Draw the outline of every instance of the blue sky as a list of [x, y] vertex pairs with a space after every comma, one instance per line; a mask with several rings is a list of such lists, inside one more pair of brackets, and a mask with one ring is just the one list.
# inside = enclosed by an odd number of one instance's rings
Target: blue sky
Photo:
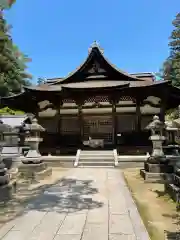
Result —
[[180, 9], [180, 0], [175, 0], [171, 1], [165, 0], [113, 0], [109, 1], [105, 0], [93, 0], [89, 1], [77, 0], [54, 0], [50, 1], [46, 0], [17, 0], [17, 3], [6, 14], [8, 22], [13, 25], [12, 35], [14, 41], [20, 48], [25, 53], [33, 60], [29, 65], [28, 71], [34, 76], [34, 81], [39, 77], [43, 77], [47, 78], [64, 76], [73, 70], [81, 64], [87, 56], [88, 48], [94, 40], [97, 40], [104, 51], [105, 56], [114, 64], [123, 70], [131, 73], [136, 72], [157, 72], [165, 58], [168, 56], [168, 38], [172, 30], [172, 21]]

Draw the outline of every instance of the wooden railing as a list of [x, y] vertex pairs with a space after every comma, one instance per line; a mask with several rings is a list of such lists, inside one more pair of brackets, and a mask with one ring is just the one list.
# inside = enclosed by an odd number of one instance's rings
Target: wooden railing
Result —
[[81, 152], [81, 149], [78, 149], [76, 155], [75, 162], [74, 163], [74, 167], [77, 167], [78, 165]]
[[118, 165], [118, 158], [117, 149], [115, 149], [113, 150], [114, 160], [114, 164], [116, 168]]

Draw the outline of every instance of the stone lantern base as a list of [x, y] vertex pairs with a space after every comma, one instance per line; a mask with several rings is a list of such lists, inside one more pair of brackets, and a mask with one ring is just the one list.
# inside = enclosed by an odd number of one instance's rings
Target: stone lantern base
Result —
[[171, 174], [171, 175], [165, 183], [164, 185], [165, 191], [176, 203], [179, 202], [180, 197], [179, 192], [180, 194], [180, 177], [175, 173]]
[[180, 167], [179, 163], [180, 162], [176, 163], [174, 167], [174, 171], [171, 175], [167, 180], [164, 185], [165, 189], [165, 190], [174, 201], [179, 204], [180, 198]]
[[7, 169], [5, 168], [1, 168], [0, 171], [0, 202], [4, 202], [9, 200], [11, 199], [13, 194], [16, 190], [16, 181], [15, 179], [11, 179], [11, 177], [9, 173], [7, 173]]
[[47, 177], [52, 175], [52, 169], [47, 166], [47, 164], [41, 161], [36, 163], [33, 159], [28, 159], [28, 162], [26, 163], [22, 163], [19, 167], [19, 173], [20, 177], [27, 179], [35, 180], [37, 181], [42, 180]]
[[0, 185], [0, 202], [4, 202], [12, 199], [13, 195], [14, 192], [15, 194], [16, 190], [16, 180], [10, 180], [10, 182], [3, 185]]
[[148, 159], [144, 164], [144, 169], [141, 169], [140, 171], [140, 175], [144, 178], [145, 182], [158, 182], [156, 183], [162, 182], [162, 184], [173, 171], [173, 166], [168, 164], [168, 161], [161, 162], [156, 161], [156, 163], [152, 163], [151, 160], [149, 163]]

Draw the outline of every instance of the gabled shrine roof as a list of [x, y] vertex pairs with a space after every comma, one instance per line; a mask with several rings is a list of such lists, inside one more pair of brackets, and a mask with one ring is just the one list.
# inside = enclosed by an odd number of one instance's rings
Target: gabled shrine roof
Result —
[[141, 78], [136, 77], [136, 75], [131, 75], [117, 68], [116, 66], [109, 62], [109, 60], [104, 56], [104, 52], [96, 42], [94, 42], [89, 49], [87, 58], [86, 58], [84, 62], [73, 71], [64, 78], [51, 83], [50, 85], [64, 84], [72, 82], [80, 82], [88, 80], [89, 78], [93, 79], [97, 79], [101, 80], [106, 78], [107, 79], [111, 81], [112, 80], [142, 80]]
[[74, 89], [78, 88], [80, 89], [97, 88], [101, 88], [118, 87], [127, 87], [129, 86], [129, 82], [125, 81], [96, 81], [92, 80], [94, 81], [90, 81], [78, 82], [72, 83], [62, 84], [62, 88], [69, 88], [73, 89], [74, 87]]
[[86, 81], [88, 82], [71, 83], [66, 84], [62, 84], [62, 88], [83, 88], [87, 89], [88, 88], [95, 88], [93, 87], [99, 88], [116, 87], [142, 87], [158, 85], [166, 83], [168, 83], [168, 81], [160, 81], [155, 83], [149, 82], [147, 85], [147, 82], [143, 81], [131, 81], [133, 82], [125, 81]]
[[130, 74], [123, 71], [119, 69], [114, 65], [104, 56], [104, 52], [96, 42], [94, 42], [89, 49], [87, 57], [84, 62], [68, 75], [66, 77], [62, 78], [47, 79], [47, 82], [38, 86], [33, 86], [25, 87], [24, 86], [25, 90], [46, 91], [60, 91], [64, 88], [79, 89], [96, 88], [133, 87], [144, 87], [159, 84], [165, 84], [165, 81], [161, 81], [155, 82], [154, 79], [154, 75], [151, 73], [138, 73]]
[[[155, 77], [153, 73], [131, 73], [129, 74], [138, 78], [140, 78], [144, 80], [148, 80], [147, 79], [152, 82], [153, 81], [155, 80]], [[54, 83], [58, 81], [60, 82], [65, 78], [61, 77], [53, 77], [55, 78], [50, 78], [46, 79], [45, 83], [41, 85], [49, 85], [50, 83]], [[89, 79], [91, 78], [90, 76]]]

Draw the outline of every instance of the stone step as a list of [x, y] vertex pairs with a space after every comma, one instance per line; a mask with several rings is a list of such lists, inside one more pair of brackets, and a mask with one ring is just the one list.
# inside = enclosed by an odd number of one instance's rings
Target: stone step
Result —
[[113, 161], [109, 161], [103, 162], [105, 161], [98, 161], [96, 162], [92, 161], [94, 162], [90, 161], [80, 161], [78, 165], [79, 166], [83, 166], [81, 165], [86, 166], [114, 166], [114, 162]]
[[81, 160], [82, 159], [91, 159], [96, 161], [97, 160], [114, 160], [114, 157], [112, 156], [92, 156], [80, 155], [79, 159]]
[[80, 153], [78, 165], [78, 167], [110, 167], [114, 167], [114, 155], [112, 149], [111, 151], [101, 150], [88, 151], [82, 150]]
[[91, 154], [82, 152], [81, 151], [80, 156], [90, 156], [94, 157], [98, 156], [107, 157], [105, 156], [109, 157], [108, 156], [114, 157], [114, 154], [112, 152], [107, 154], [105, 153], [97, 153], [99, 154], [92, 152]]
[[83, 150], [82, 149], [81, 154], [88, 155], [113, 155], [113, 151], [104, 151], [106, 150], [102, 151], [101, 150], [99, 151], [89, 151]]
[[109, 160], [114, 161], [114, 158], [111, 156], [88, 156], [82, 155], [84, 156], [80, 155], [79, 161], [82, 160], [88, 160], [97, 161], [99, 160], [102, 161], [100, 160], [105, 161]]
[[95, 165], [79, 165], [78, 168], [114, 168], [114, 166], [110, 166], [109, 164], [108, 166], [102, 165], [104, 166], [99, 165], [93, 166]]

